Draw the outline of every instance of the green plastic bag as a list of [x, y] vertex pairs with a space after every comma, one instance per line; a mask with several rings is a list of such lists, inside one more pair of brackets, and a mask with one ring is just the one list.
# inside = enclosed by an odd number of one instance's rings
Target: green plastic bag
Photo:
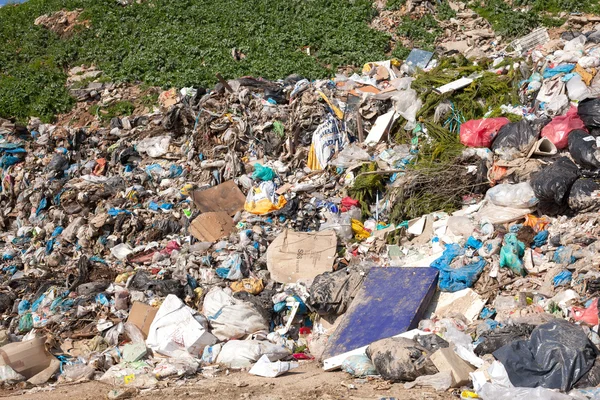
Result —
[[257, 163], [253, 165], [255, 170], [252, 175], [252, 179], [262, 181], [270, 181], [274, 179], [277, 175], [276, 174], [271, 168], [263, 166]]
[[526, 272], [523, 266], [523, 259], [525, 248], [525, 244], [517, 239], [516, 234], [510, 233], [505, 235], [500, 253], [500, 267], [509, 268], [518, 275], [525, 276]]

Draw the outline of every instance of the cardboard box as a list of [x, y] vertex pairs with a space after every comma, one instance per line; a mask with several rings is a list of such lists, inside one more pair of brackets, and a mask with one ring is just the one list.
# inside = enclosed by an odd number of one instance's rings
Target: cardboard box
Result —
[[327, 230], [320, 232], [296, 232], [286, 229], [270, 244], [267, 250], [267, 267], [273, 280], [282, 283], [294, 283], [301, 279], [311, 279], [324, 272], [331, 271], [336, 254], [337, 238], [334, 230]]
[[434, 365], [440, 372], [447, 371], [451, 372], [453, 383], [453, 387], [460, 387], [469, 383], [470, 383], [470, 378], [469, 373], [474, 372], [475, 368], [473, 367], [457, 355], [450, 347], [446, 348], [442, 348], [433, 353], [430, 358]]
[[234, 181], [228, 181], [205, 190], [195, 190], [190, 195], [195, 204], [202, 213], [223, 211], [232, 216], [243, 209], [246, 198]]
[[189, 229], [190, 233], [197, 239], [201, 241], [211, 242], [215, 242], [231, 233], [235, 227], [233, 220], [227, 212], [222, 211], [220, 212], [209, 212], [201, 214], [191, 222]]
[[127, 322], [131, 323], [141, 330], [145, 339], [147, 338], [150, 327], [153, 321], [158, 310], [155, 308], [143, 303], [139, 302], [134, 302], [129, 315]]
[[45, 348], [45, 338], [36, 338], [29, 341], [10, 343], [0, 348], [0, 365], [8, 365], [14, 370], [28, 379], [29, 379], [48, 368], [54, 358]]

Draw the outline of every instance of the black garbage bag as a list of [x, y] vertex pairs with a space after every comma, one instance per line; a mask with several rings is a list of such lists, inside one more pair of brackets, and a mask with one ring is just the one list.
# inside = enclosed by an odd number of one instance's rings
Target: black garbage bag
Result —
[[516, 324], [514, 325], [508, 325], [483, 333], [479, 338], [479, 344], [475, 347], [474, 351], [476, 355], [481, 356], [487, 354], [491, 354], [500, 348], [516, 340], [524, 340], [529, 338], [535, 326], [528, 324]]
[[397, 337], [378, 340], [367, 347], [366, 354], [371, 360], [377, 371], [383, 379], [394, 382], [407, 381], [413, 381], [418, 377], [424, 375], [431, 375], [437, 373], [437, 369], [429, 357], [432, 353], [412, 339]]
[[587, 128], [591, 130], [592, 129], [600, 128], [600, 98], [593, 98], [591, 99], [587, 99], [579, 102], [577, 112], [579, 116], [582, 120]]
[[537, 123], [535, 127], [529, 120], [524, 119], [518, 122], [509, 123], [501, 127], [491, 146], [492, 151], [497, 154], [504, 160], [511, 160], [526, 155], [538, 139], [541, 128]]
[[67, 170], [69, 167], [69, 158], [64, 155], [59, 153], [54, 155], [47, 167], [50, 170], [58, 173]]
[[165, 297], [170, 294], [174, 294], [180, 298], [184, 298], [184, 287], [177, 280], [171, 279], [157, 280], [151, 278], [145, 271], [138, 271], [132, 280], [130, 286], [133, 289], [143, 291], [150, 290], [160, 296]]
[[600, 152], [596, 144], [596, 138], [593, 136], [582, 130], [573, 130], [568, 137], [568, 143], [569, 153], [576, 162], [583, 167], [588, 168], [600, 168]]
[[579, 171], [577, 166], [567, 157], [561, 157], [552, 164], [544, 168], [532, 178], [531, 185], [536, 196], [542, 203], [554, 203], [558, 205], [565, 205], [568, 197], [569, 191], [572, 185], [579, 176]]
[[585, 375], [592, 367], [599, 352], [589, 340], [586, 334], [581, 327], [561, 319], [557, 319], [539, 326], [534, 329], [529, 340], [519, 340], [502, 347], [493, 353], [494, 357], [503, 364], [513, 385], [517, 387], [542, 387], [564, 391], [569, 391], [577, 381]]
[[571, 209], [578, 212], [591, 212], [600, 210], [600, 185], [591, 179], [583, 178], [577, 180], [573, 185], [570, 192], [568, 200], [568, 204]]
[[364, 279], [365, 275], [360, 269], [354, 269], [345, 268], [332, 272], [326, 272], [315, 277], [309, 291], [310, 295], [306, 303], [309, 308], [321, 315], [339, 315], [345, 312], [355, 296]]

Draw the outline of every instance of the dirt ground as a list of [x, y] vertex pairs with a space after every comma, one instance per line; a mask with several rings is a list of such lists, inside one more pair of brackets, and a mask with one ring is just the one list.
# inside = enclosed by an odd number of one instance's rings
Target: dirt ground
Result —
[[[356, 380], [341, 371], [333, 372], [323, 372], [315, 362], [307, 362], [285, 375], [270, 379], [250, 375], [246, 372], [233, 372], [228, 375], [224, 372], [213, 378], [205, 378], [200, 375], [191, 379], [175, 381], [163, 381], [167, 387], [141, 391], [133, 398], [140, 399], [180, 399], [195, 398], [205, 400], [230, 399], [287, 400], [292, 399], [305, 400], [330, 399], [377, 400], [381, 399], [412, 400], [441, 400], [457, 398], [449, 392], [437, 392], [430, 388], [416, 388], [409, 390], [404, 389], [403, 384], [390, 384], [381, 380]], [[65, 384], [27, 390], [0, 390], [0, 397], [24, 400], [61, 400], [65, 399], [82, 400], [94, 400], [105, 399], [112, 387], [96, 381], [76, 384]]]

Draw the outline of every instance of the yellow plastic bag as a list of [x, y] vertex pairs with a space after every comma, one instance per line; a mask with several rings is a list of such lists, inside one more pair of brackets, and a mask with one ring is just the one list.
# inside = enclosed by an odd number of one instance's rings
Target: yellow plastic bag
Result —
[[244, 209], [249, 212], [258, 215], [263, 215], [281, 209], [287, 203], [284, 197], [276, 194], [275, 191], [275, 184], [271, 181], [264, 181], [257, 187], [253, 187], [248, 194], [244, 205]]
[[247, 292], [254, 295], [257, 295], [263, 291], [264, 285], [262, 279], [254, 278], [246, 278], [239, 281], [234, 282], [230, 285], [232, 292]]
[[369, 237], [370, 237], [370, 233], [365, 229], [363, 224], [360, 220], [352, 219], [351, 222], [351, 226], [357, 240], [363, 240]]

